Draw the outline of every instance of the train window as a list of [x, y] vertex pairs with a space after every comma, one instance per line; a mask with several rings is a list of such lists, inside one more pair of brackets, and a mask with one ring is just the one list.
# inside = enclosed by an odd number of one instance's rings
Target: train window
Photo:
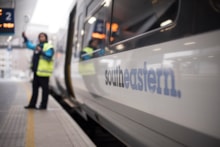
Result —
[[106, 22], [108, 17], [106, 17], [107, 15], [107, 8], [103, 6], [101, 6], [96, 12], [96, 13], [88, 18], [85, 23], [84, 27], [85, 33], [84, 31], [83, 47], [81, 51], [81, 55], [80, 56], [82, 60], [85, 60], [104, 55], [105, 51], [104, 50], [105, 46], [106, 32]]
[[100, 4], [100, 0], [91, 0], [88, 4], [86, 10], [86, 15], [88, 15], [92, 13], [96, 7]]
[[135, 37], [145, 34], [148, 32], [152, 32], [154, 30], [167, 28], [172, 27], [174, 23], [176, 20], [178, 9], [178, 0], [123, 0], [114, 0], [113, 7], [113, 14], [111, 26], [111, 35], [110, 40], [111, 44], [112, 44]]
[[194, 18], [193, 29], [194, 27], [194, 32], [195, 34], [200, 33], [217, 29], [220, 29], [220, 1], [218, 0], [211, 0], [207, 1], [199, 1], [196, 5], [195, 11], [196, 13], [196, 17]]

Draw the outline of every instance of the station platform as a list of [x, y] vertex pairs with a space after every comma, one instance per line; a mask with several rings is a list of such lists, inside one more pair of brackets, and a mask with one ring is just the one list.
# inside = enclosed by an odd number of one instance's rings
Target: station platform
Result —
[[[28, 104], [29, 99], [31, 96], [31, 83], [25, 82], [11, 82], [5, 81], [0, 83], [0, 146], [3, 147], [94, 147], [95, 145], [81, 129], [78, 125], [53, 98], [54, 97], [49, 96], [48, 110], [30, 110], [24, 109], [24, 106]], [[38, 103], [41, 99], [39, 96]], [[41, 96], [41, 91], [38, 95]]]

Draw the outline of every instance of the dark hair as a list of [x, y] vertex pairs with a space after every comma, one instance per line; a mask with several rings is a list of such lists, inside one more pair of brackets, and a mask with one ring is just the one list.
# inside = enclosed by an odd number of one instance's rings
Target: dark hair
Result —
[[94, 40], [92, 39], [91, 39], [88, 44], [90, 47], [91, 45]]
[[40, 39], [40, 35], [44, 35], [46, 39], [46, 42], [48, 42], [48, 37], [46, 33], [42, 32], [38, 35], [38, 39]]
[[96, 42], [100, 43], [100, 39], [93, 38], [89, 41], [88, 45], [91, 46], [94, 41], [98, 41]]

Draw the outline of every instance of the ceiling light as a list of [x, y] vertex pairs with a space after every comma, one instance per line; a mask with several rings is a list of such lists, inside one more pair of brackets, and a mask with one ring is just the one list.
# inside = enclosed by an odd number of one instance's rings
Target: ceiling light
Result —
[[153, 49], [153, 51], [160, 51], [162, 49], [160, 48], [157, 48]]
[[116, 49], [118, 50], [122, 50], [126, 47], [122, 44], [120, 44], [116, 46]]
[[188, 42], [184, 43], [185, 46], [192, 45], [196, 44], [196, 42]]
[[93, 24], [96, 20], [96, 17], [91, 17], [88, 21], [89, 24]]
[[105, 7], [109, 7], [111, 2], [111, 0], [105, 0], [104, 8]]
[[166, 26], [172, 23], [173, 21], [170, 19], [169, 19], [165, 21], [160, 24], [161, 28], [162, 27]]
[[7, 40], [7, 42], [10, 42], [12, 40], [12, 36], [9, 36]]

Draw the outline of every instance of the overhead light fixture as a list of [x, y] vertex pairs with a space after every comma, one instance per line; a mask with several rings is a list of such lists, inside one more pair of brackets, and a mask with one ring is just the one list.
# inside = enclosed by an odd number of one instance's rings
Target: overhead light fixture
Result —
[[173, 58], [174, 59], [184, 57], [184, 58], [187, 57], [192, 57], [194, 55], [194, 51], [192, 50], [188, 50], [190, 51], [184, 51], [176, 52], [168, 53], [164, 55], [164, 59], [172, 59]]
[[169, 19], [165, 21], [160, 24], [160, 27], [163, 27], [168, 25], [172, 23], [173, 21], [170, 19]]
[[84, 30], [81, 30], [81, 35], [84, 35]]
[[185, 46], [192, 45], [196, 44], [196, 42], [188, 42], [184, 43]]
[[170, 60], [164, 60], [163, 63], [163, 65], [170, 66], [172, 67], [174, 62], [176, 61]]
[[110, 53], [113, 54], [115, 52], [112, 50], [110, 50]]
[[105, 2], [104, 7], [109, 7], [111, 2], [111, 0], [105, 0], [104, 4]]
[[122, 44], [120, 44], [116, 46], [116, 49], [118, 50], [122, 50], [126, 47]]
[[207, 57], [209, 58], [213, 58], [215, 57], [211, 55], [209, 56]]
[[10, 42], [12, 40], [12, 36], [9, 36], [7, 40], [7, 42]]
[[160, 51], [162, 49], [160, 48], [156, 48], [152, 50], [154, 51], [157, 52], [155, 51]]
[[91, 17], [88, 21], [89, 24], [93, 24], [96, 20], [96, 17]]

